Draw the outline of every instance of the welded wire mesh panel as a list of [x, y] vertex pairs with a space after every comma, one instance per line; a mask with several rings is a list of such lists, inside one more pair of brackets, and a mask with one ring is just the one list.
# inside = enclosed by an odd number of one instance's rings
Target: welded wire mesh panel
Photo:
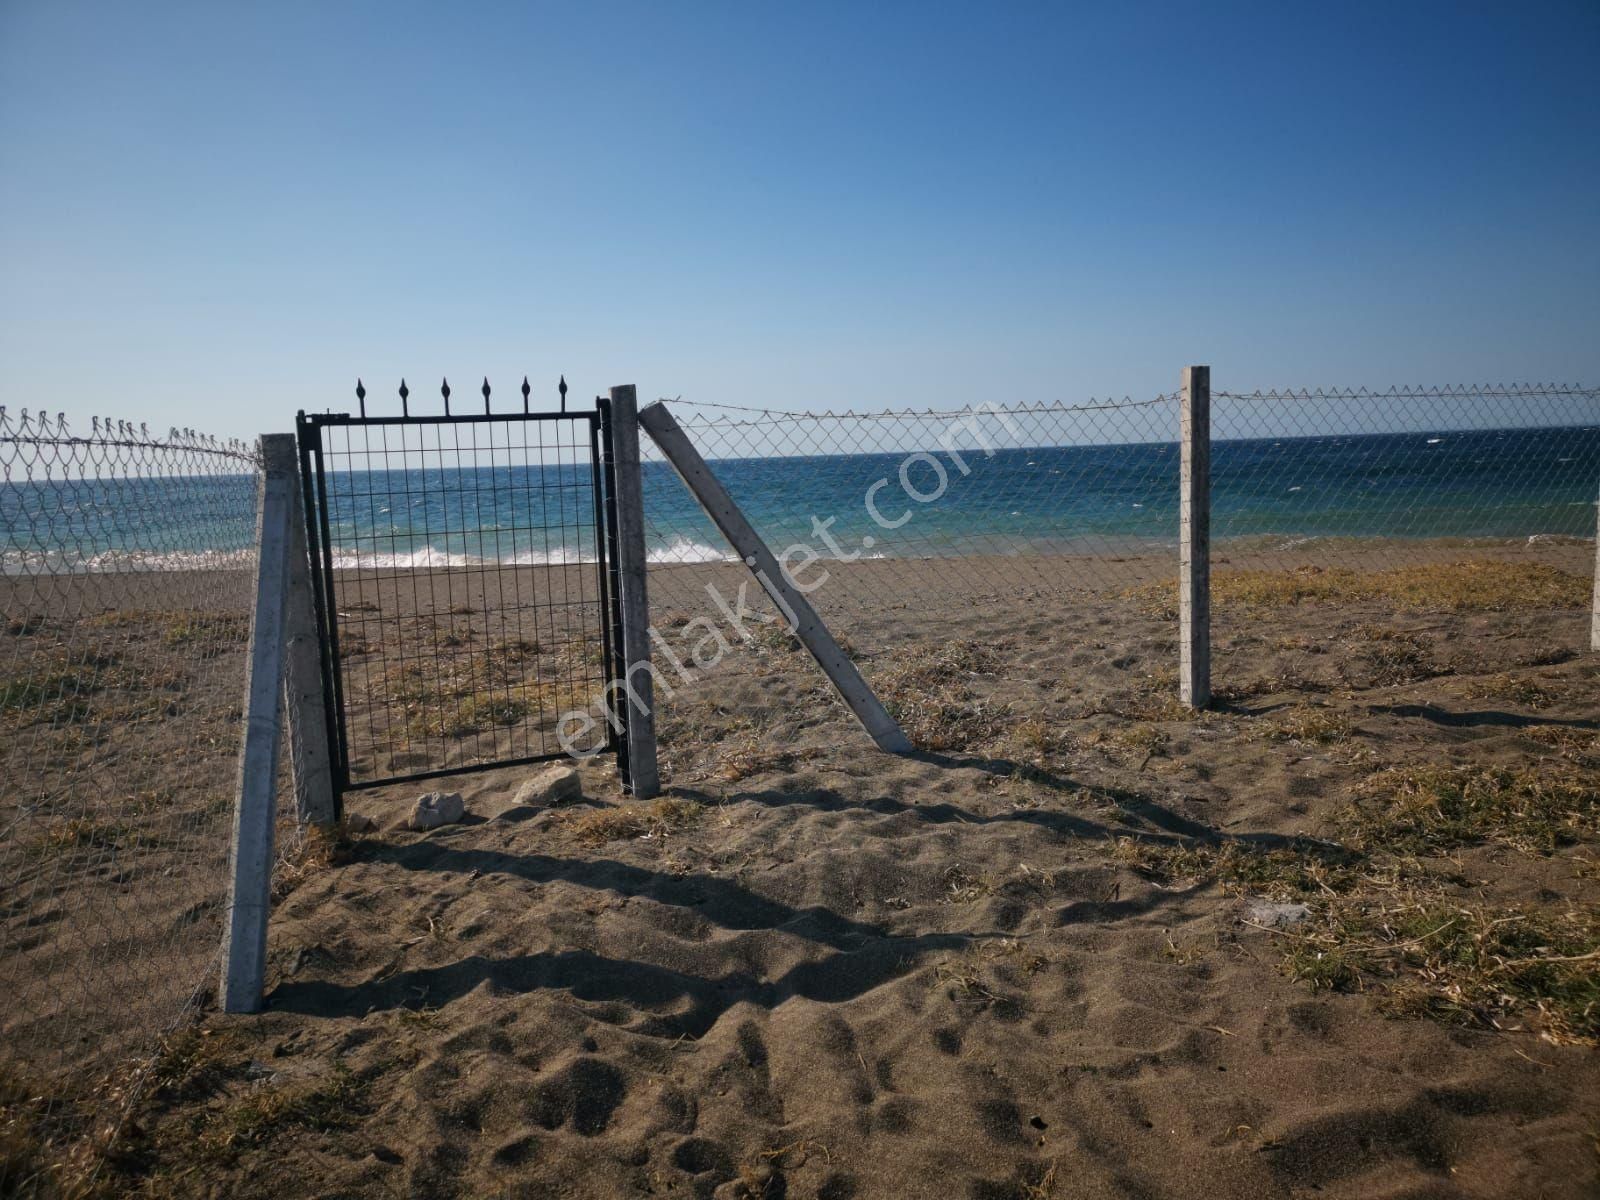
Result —
[[349, 786], [360, 786], [595, 749], [605, 740], [603, 723], [563, 740], [560, 722], [565, 713], [588, 710], [606, 683], [607, 642], [597, 416], [590, 414], [378, 419], [312, 416], [302, 420], [302, 445], [312, 445], [327, 630], [337, 673], [340, 721]]
[[124, 422], [96, 421], [79, 433], [61, 419], [0, 411], [0, 779], [0, 1060], [7, 1072], [92, 1074], [148, 1048], [212, 982], [221, 935], [254, 575], [258, 460], [252, 449], [175, 430], [163, 437]]

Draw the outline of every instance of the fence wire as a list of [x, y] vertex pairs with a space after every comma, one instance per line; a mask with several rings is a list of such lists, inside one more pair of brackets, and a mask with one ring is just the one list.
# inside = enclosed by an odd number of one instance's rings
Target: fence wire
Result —
[[1600, 390], [1562, 385], [1498, 385], [1491, 387], [1414, 388], [1384, 391], [1310, 390], [1241, 394], [1219, 391], [1213, 397], [1213, 536], [1228, 546], [1331, 561], [1353, 552], [1372, 551], [1393, 562], [1418, 561], [1432, 542], [1447, 550], [1491, 548], [1526, 542], [1527, 538], [1591, 540], [1595, 535], [1596, 465], [1600, 452]]
[[[905, 658], [939, 644], [1022, 636], [1060, 677], [1050, 689], [1074, 693], [1068, 714], [1176, 696], [1180, 397], [1163, 395], [1144, 400], [974, 405], [966, 410], [796, 413], [669, 402], [681, 425], [744, 512], [781, 558], [786, 547], [819, 612], [873, 676], [905, 683]], [[1587, 603], [1575, 600], [1593, 566], [1596, 485], [1600, 480], [1600, 388], [1536, 384], [1213, 394], [1211, 511], [1214, 622], [1221, 651], [1214, 671], [1220, 694], [1263, 689], [1269, 681], [1249, 678], [1247, 651], [1268, 576], [1280, 595], [1347, 593], [1395, 610], [1430, 581], [1393, 574], [1488, 561], [1520, 576], [1468, 571], [1456, 582], [1481, 593], [1453, 603], [1492, 608], [1499, 603], [1488, 591], [1510, 579], [1557, 579], [1566, 611], [1558, 630], [1576, 648], [1586, 640]], [[716, 609], [708, 585], [731, 597], [746, 576], [681, 484], [646, 445], [645, 477], [652, 611], [668, 627]]]
[[[1148, 580], [1157, 555], [1176, 552], [1178, 529], [1177, 395], [1147, 399], [1066, 404], [980, 405], [956, 412], [772, 413], [673, 404], [681, 425], [744, 512], [776, 552], [791, 549], [797, 562], [810, 550], [820, 557], [807, 580], [826, 578], [811, 596], [819, 611], [861, 629], [863, 619], [898, 611], [957, 610], [997, 599], [1124, 588]], [[703, 564], [724, 561], [730, 553], [687, 492], [646, 445], [645, 484], [653, 604], [704, 608]]]
[[0, 1066], [13, 1090], [24, 1080], [30, 1096], [68, 1094], [73, 1080], [112, 1103], [129, 1084], [126, 1068], [213, 986], [221, 935], [253, 585], [259, 460], [253, 448], [175, 429], [162, 437], [124, 422], [94, 420], [87, 432], [74, 432], [61, 416], [0, 410], [0, 778], [0, 995]]
[[597, 422], [593, 413], [413, 422], [400, 418], [352, 424], [336, 418], [302, 417], [301, 434], [317, 439], [317, 489], [328, 534], [332, 609], [351, 785], [366, 786], [425, 773], [561, 756], [556, 718], [598, 696], [606, 683], [607, 626], [599, 561], [602, 512], [595, 454]]

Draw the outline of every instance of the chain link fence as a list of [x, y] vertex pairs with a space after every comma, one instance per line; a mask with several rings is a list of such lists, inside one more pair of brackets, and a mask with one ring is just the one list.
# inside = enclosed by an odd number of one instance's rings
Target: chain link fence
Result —
[[[816, 553], [814, 604], [869, 651], [893, 630], [872, 620], [889, 613], [969, 609], [995, 599], [1112, 592], [1147, 581], [1177, 551], [1178, 523], [1177, 395], [1135, 401], [978, 406], [954, 412], [919, 411], [778, 413], [674, 404], [680, 423], [750, 520], [776, 552], [796, 546]], [[704, 564], [722, 562], [730, 553], [688, 493], [646, 443], [645, 479], [652, 601], [658, 608], [706, 606]]]
[[214, 986], [223, 921], [253, 589], [259, 460], [253, 448], [175, 429], [163, 436], [121, 421], [95, 421], [78, 433], [61, 416], [0, 411], [0, 778], [0, 995], [0, 1062], [9, 1095], [70, 1096], [103, 1109], [133, 1088], [128, 1068]]
[[[1597, 486], [1600, 482], [1600, 390], [1568, 385], [1520, 384], [1368, 390], [1314, 389], [1212, 395], [1213, 674], [1224, 701], [1284, 690], [1327, 692], [1338, 688], [1409, 684], [1459, 671], [1489, 672], [1556, 661], [1587, 648], [1595, 555]], [[1355, 614], [1351, 621], [1298, 631], [1269, 645], [1254, 625], [1261, 611], [1309, 602]], [[1334, 634], [1346, 663], [1334, 672], [1327, 651]], [[1436, 644], [1439, 633], [1463, 642], [1449, 651]]]
[[[1111, 710], [1138, 717], [1171, 711], [1176, 696], [1181, 398], [1175, 395], [1080, 404], [980, 404], [964, 410], [794, 413], [670, 402], [681, 425], [758, 531], [811, 589], [809, 598], [905, 720], [923, 709], [924, 746], [938, 746], [950, 705], [921, 705], [915, 691], [939, 690], [913, 661], [972, 647], [965, 674], [982, 676], [985, 642], [1025, 640], [1050, 664], [1052, 695], [1068, 697], [1060, 717]], [[1551, 615], [1536, 635], [1576, 651], [1586, 646], [1600, 463], [1600, 389], [1540, 384], [1213, 395], [1211, 517], [1216, 685], [1223, 702], [1283, 686], [1313, 691], [1350, 682], [1284, 667], [1281, 655], [1259, 653], [1261, 612], [1311, 600], [1360, 602], [1376, 622], [1418, 608], [1503, 613], [1537, 599]], [[722, 607], [749, 580], [676, 477], [646, 444], [645, 481], [653, 616], [668, 630]], [[1308, 657], [1320, 653], [1316, 630], [1304, 630], [1295, 643]]]
[[[0, 802], [0, 1070], [47, 1096], [61, 1079], [103, 1080], [154, 1045], [213, 986], [222, 925], [253, 582], [259, 458], [253, 448], [100, 420], [78, 434], [63, 419], [0, 413], [0, 768], [7, 783]], [[1014, 751], [1018, 729], [1042, 745], [1075, 719], [1104, 712], [1148, 722], [1176, 717], [1180, 397], [1105, 402], [980, 404], [961, 411], [781, 412], [672, 402], [685, 432], [921, 748], [938, 751]], [[1222, 705], [1265, 692], [1389, 686], [1455, 670], [1466, 653], [1484, 670], [1561, 660], [1587, 647], [1600, 463], [1600, 389], [1533, 386], [1213, 394], [1211, 518], [1215, 693]], [[817, 672], [787, 665], [793, 639], [759, 617], [741, 633], [740, 613], [775, 614], [649, 439], [643, 439], [645, 515], [658, 666], [667, 647], [698, 668], [708, 638], [733, 643], [748, 678], [667, 700], [662, 725], [668, 779], [689, 777], [699, 755], [735, 780], [761, 763], [795, 765], [783, 750], [796, 722], [832, 701]], [[542, 562], [584, 561], [582, 544], [548, 549]], [[294, 821], [279, 820], [280, 847], [294, 854]]]

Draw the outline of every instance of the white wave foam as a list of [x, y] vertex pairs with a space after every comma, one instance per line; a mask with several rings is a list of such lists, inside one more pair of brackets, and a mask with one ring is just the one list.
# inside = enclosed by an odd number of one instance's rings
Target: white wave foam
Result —
[[734, 561], [732, 554], [680, 536], [666, 546], [649, 550], [646, 556], [649, 563], [700, 563]]
[[447, 552], [428, 546], [414, 551], [393, 553], [334, 551], [332, 561], [334, 569], [376, 569], [441, 568], [482, 564], [486, 560], [465, 554]]
[[[546, 566], [588, 564], [596, 561], [594, 554], [564, 544], [544, 549], [527, 549], [501, 559], [445, 551], [429, 546], [412, 551], [389, 553], [334, 549], [333, 560], [334, 569], [383, 569], [444, 568], [487, 565], [497, 563], [515, 566]], [[687, 538], [677, 538], [667, 545], [647, 550], [647, 562], [664, 564], [720, 562], [733, 560], [730, 554]]]
[[561, 545], [548, 550], [527, 550], [512, 556], [509, 562], [515, 565], [566, 565], [588, 563], [596, 561], [592, 555], [585, 555], [580, 551]]
[[75, 552], [47, 552], [8, 550], [0, 554], [0, 574], [62, 574], [242, 569], [252, 567], [257, 557], [254, 549], [241, 548], [230, 550], [168, 551], [142, 550], [106, 550], [86, 556]]

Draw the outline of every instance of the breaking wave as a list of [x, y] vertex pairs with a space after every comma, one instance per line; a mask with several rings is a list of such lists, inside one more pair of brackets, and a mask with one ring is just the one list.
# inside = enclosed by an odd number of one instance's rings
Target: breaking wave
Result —
[[[498, 558], [445, 550], [431, 546], [403, 552], [376, 552], [335, 549], [331, 559], [334, 569], [434, 569], [492, 565], [527, 566], [550, 566], [592, 564], [596, 561], [594, 551], [585, 548], [557, 545], [549, 548], [529, 549]], [[647, 562], [659, 564], [700, 563], [730, 561], [732, 555], [688, 538], [677, 538], [664, 545], [647, 549]]]

